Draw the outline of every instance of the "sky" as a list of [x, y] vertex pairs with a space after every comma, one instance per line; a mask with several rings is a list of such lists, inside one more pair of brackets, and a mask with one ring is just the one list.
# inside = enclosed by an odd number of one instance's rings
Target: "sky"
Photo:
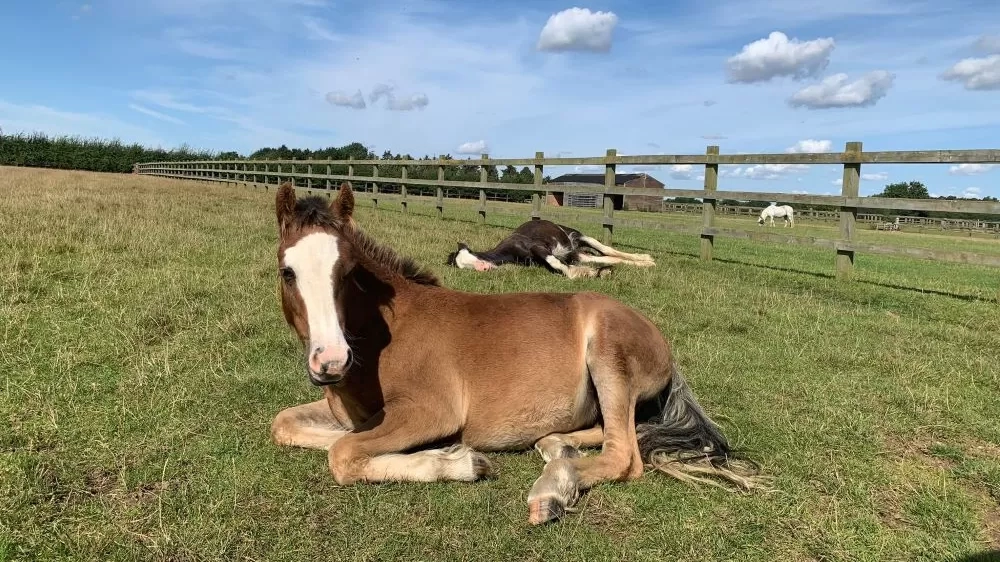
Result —
[[[698, 2], [607, 0], [601, 2], [380, 0], [8, 0], [0, 19], [0, 127], [6, 133], [35, 131], [109, 138], [167, 148], [180, 146], [247, 153], [263, 146], [321, 148], [359, 141], [375, 152], [476, 157], [484, 151], [493, 157], [602, 156], [609, 147], [621, 154], [703, 154], [708, 144], [718, 144], [722, 153], [842, 151], [847, 141], [861, 141], [865, 150], [995, 149], [1000, 138], [1000, 3], [995, 0], [705, 0]], [[887, 182], [919, 180], [935, 195], [1000, 196], [1000, 165], [866, 165], [862, 167], [861, 195], [879, 193]], [[719, 189], [824, 194], [840, 193], [841, 166], [721, 166]], [[700, 166], [620, 167], [620, 171], [646, 171], [672, 188], [700, 189], [704, 175]], [[548, 174], [601, 169], [546, 168]]]

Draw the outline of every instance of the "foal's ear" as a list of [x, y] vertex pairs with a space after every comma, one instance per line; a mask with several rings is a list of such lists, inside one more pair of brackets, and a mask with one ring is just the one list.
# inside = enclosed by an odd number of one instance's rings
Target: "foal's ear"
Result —
[[345, 223], [349, 223], [352, 217], [355, 205], [352, 187], [350, 183], [345, 181], [341, 184], [338, 197], [332, 202], [331, 207], [335, 216]]
[[285, 182], [280, 187], [276, 195], [276, 211], [279, 233], [283, 233], [285, 229], [290, 222], [294, 214], [296, 200], [294, 187], [291, 182]]

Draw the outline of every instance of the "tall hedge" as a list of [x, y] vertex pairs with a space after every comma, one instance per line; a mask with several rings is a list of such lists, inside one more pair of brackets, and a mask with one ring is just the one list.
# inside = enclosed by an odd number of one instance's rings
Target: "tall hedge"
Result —
[[117, 139], [109, 140], [71, 136], [52, 137], [42, 134], [0, 134], [0, 165], [52, 168], [105, 172], [130, 173], [135, 163], [147, 161], [174, 161], [217, 158], [214, 152], [192, 150], [185, 146], [170, 150], [148, 148], [136, 143], [126, 145]]

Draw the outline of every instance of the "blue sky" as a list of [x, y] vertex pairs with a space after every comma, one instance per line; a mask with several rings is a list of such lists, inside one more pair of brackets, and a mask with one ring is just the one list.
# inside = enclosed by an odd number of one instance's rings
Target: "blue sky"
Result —
[[[703, 153], [707, 144], [719, 144], [723, 153], [842, 150], [846, 141], [859, 140], [870, 150], [995, 148], [1000, 137], [1000, 3], [995, 0], [936, 2], [917, 0], [706, 0], [700, 3], [616, 1], [589, 3], [498, 0], [491, 2], [308, 0], [37, 0], [7, 2], [0, 24], [0, 126], [5, 130], [107, 137], [169, 147], [185, 143], [193, 147], [248, 152], [261, 146], [325, 147], [359, 141], [375, 150], [434, 155], [488, 152], [495, 157], [530, 157], [539, 149], [548, 155], [599, 156], [612, 146], [622, 154]], [[878, 193], [887, 182], [921, 179], [934, 195], [1000, 196], [1000, 166], [890, 165], [863, 167], [862, 194]], [[841, 168], [834, 166], [723, 166], [720, 189], [838, 194]], [[701, 171], [695, 166], [646, 169], [670, 187], [699, 188]]]

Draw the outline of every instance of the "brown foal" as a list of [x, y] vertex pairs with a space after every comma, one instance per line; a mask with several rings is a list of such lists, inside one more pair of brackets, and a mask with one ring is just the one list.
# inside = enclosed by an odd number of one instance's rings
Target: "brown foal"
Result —
[[[729, 489], [749, 490], [762, 484], [754, 464], [735, 459], [725, 438], [699, 406], [678, 371], [670, 346], [653, 323], [636, 311], [607, 296], [593, 292], [557, 293], [476, 294], [444, 288], [433, 274], [368, 237], [353, 220], [354, 196], [347, 182], [331, 204], [316, 196], [296, 200], [294, 186], [285, 182], [276, 195], [282, 311], [304, 346], [308, 380], [323, 389], [323, 399], [282, 410], [272, 422], [272, 438], [278, 444], [328, 450], [329, 471], [338, 483], [397, 481], [472, 481], [492, 475], [492, 465], [483, 452], [537, 448], [546, 464], [528, 495], [529, 521], [536, 524], [560, 518], [582, 492], [599, 483], [639, 478], [648, 464], [685, 481], [713, 483], [712, 476], [735, 485]], [[599, 446], [597, 455], [584, 455], [579, 448]]]

